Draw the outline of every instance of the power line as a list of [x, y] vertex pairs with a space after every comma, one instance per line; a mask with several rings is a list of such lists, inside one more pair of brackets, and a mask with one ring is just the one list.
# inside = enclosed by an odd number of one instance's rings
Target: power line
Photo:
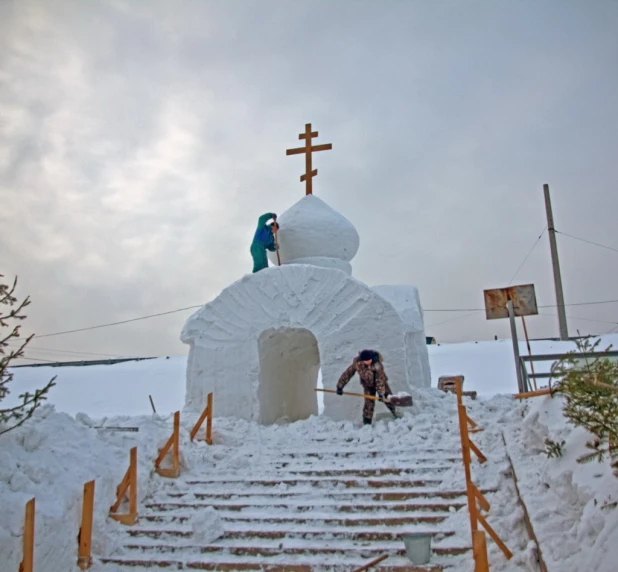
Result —
[[[50, 348], [45, 348], [28, 344], [24, 350], [34, 350], [54, 353], [84, 355], [96, 356], [114, 358], [118, 358], [137, 357], [135, 356], [126, 356], [119, 354], [108, 354], [92, 352], [87, 352], [72, 350], [66, 350]], [[7, 343], [17, 343], [12, 340]]]
[[[194, 305], [178, 309], [134, 318], [120, 321], [76, 329], [45, 334], [35, 336], [35, 339], [69, 334], [120, 325], [171, 314], [194, 309], [200, 308], [204, 305]], [[450, 309], [423, 309], [423, 312], [473, 312], [469, 315], [485, 311], [485, 308], [452, 308]], [[565, 304], [565, 306], [572, 306], [595, 305], [613, 303], [617, 303], [618, 300], [606, 300], [600, 301]], [[104, 357], [126, 357], [107, 354], [98, 354], [91, 352], [78, 352], [90, 355], [100, 355]], [[65, 353], [79, 353], [73, 350], [53, 350], [45, 348], [48, 351], [62, 351]], [[446, 320], [432, 325], [437, 325], [455, 320], [455, 319], [467, 317], [462, 315], [461, 317]], [[556, 308], [558, 305], [541, 305], [537, 308]], [[16, 338], [10, 341], [14, 342], [27, 339], [28, 338]]]
[[432, 324], [425, 325], [425, 329], [430, 328], [446, 323], [462, 319], [478, 314], [481, 310], [479, 310], [463, 316], [460, 316], [446, 320]]
[[[40, 338], [56, 336], [85, 331], [118, 325], [129, 323], [142, 320], [165, 315], [202, 307], [202, 305], [195, 305], [175, 310], [139, 317], [121, 321], [82, 328], [71, 330], [52, 333], [49, 334], [37, 335], [36, 338]], [[22, 340], [27, 338], [15, 338], [18, 340]]]
[[[571, 316], [567, 316], [568, 319], [575, 320], [587, 321], [601, 323], [605, 323], [618, 325], [618, 321], [599, 320], [595, 319], [576, 317]], [[548, 316], [555, 316], [556, 314], [543, 313], [539, 313], [539, 315]]]
[[534, 249], [542, 237], [545, 232], [547, 228], [547, 226], [545, 226], [540, 234], [530, 249], [517, 269], [515, 273], [511, 279], [508, 284], [510, 286], [517, 275], [523, 266]]
[[601, 244], [591, 241], [584, 239], [568, 234], [561, 231], [555, 230], [555, 232], [568, 237], [590, 244], [610, 250], [617, 252], [618, 252], [618, 249]]

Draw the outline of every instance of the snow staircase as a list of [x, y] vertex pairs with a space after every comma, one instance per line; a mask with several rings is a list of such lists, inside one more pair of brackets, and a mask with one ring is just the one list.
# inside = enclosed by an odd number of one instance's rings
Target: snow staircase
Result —
[[[461, 453], [454, 440], [448, 442], [450, 449], [425, 443], [425, 448], [412, 448], [409, 440], [398, 449], [377, 449], [376, 444], [364, 446], [336, 436], [331, 439], [312, 439], [308, 436], [296, 450], [277, 450], [277, 446], [261, 447], [246, 460], [246, 464], [235, 471], [210, 461], [185, 472], [177, 479], [162, 479], [158, 491], [140, 507], [140, 519], [136, 525], [125, 529], [123, 545], [114, 555], [102, 560], [104, 571], [123, 572], [164, 568], [171, 570], [260, 570], [272, 572], [302, 572], [314, 570], [351, 571], [386, 553], [390, 557], [371, 570], [435, 572], [460, 569], [472, 561], [471, 546], [451, 538], [456, 533], [442, 524], [450, 514], [466, 504], [465, 490], [450, 490], [441, 477], [456, 465], [461, 467]], [[402, 532], [427, 532], [433, 535], [431, 565], [414, 567], [406, 557], [401, 536]], [[206, 511], [208, 507], [215, 508], [226, 533], [212, 542], [199, 542], [191, 522]]]

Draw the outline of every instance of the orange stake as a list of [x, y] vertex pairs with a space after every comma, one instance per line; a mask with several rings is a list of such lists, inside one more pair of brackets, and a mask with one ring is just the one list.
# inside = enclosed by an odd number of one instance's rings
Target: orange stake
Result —
[[35, 531], [34, 527], [35, 523], [35, 499], [33, 498], [26, 504], [24, 528], [23, 547], [23, 561], [20, 563], [19, 572], [33, 572], [34, 560], [34, 537]]
[[[177, 478], [179, 475], [179, 444], [180, 422], [180, 413], [178, 410], [174, 415], [174, 429], [171, 436], [165, 445], [161, 450], [158, 457], [155, 461], [155, 469], [158, 474], [164, 477], [171, 478]], [[161, 468], [160, 465], [171, 447], [172, 449], [172, 468]]]
[[89, 569], [92, 563], [91, 552], [92, 529], [93, 519], [95, 481], [93, 480], [84, 484], [84, 496], [82, 512], [82, 522], [78, 538], [78, 559], [77, 564], [81, 570]]
[[212, 430], [213, 408], [213, 394], [212, 392], [208, 394], [207, 401], [207, 406], [202, 413], [190, 433], [190, 440], [194, 440], [201, 426], [206, 419], [206, 431], [205, 440], [208, 445], [212, 445]]
[[[120, 484], [117, 488], [117, 498], [115, 503], [110, 509], [110, 517], [126, 525], [131, 525], [135, 523], [137, 519], [137, 447], [133, 447], [130, 451], [130, 464], [128, 469]], [[129, 514], [115, 514], [125, 498], [128, 490], [129, 497]]]

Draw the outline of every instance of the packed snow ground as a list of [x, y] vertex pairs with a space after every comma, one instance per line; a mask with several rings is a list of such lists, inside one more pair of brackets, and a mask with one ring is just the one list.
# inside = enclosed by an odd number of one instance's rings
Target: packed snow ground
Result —
[[[21, 534], [25, 502], [36, 497], [36, 531], [35, 570], [76, 571], [76, 544], [84, 482], [96, 478], [94, 548], [95, 555], [110, 554], [119, 545], [124, 528], [106, 518], [116, 488], [127, 467], [130, 447], [139, 446], [140, 502], [158, 492], [162, 479], [151, 478], [153, 458], [172, 430], [170, 413], [183, 407], [185, 358], [170, 358], [107, 366], [15, 369], [12, 396], [39, 386], [53, 375], [58, 375], [58, 386], [53, 388], [49, 406], [42, 408], [30, 423], [0, 438], [0, 501], [4, 510], [0, 528], [0, 572], [17, 570], [21, 556]], [[490, 460], [486, 465], [475, 464], [475, 480], [481, 488], [500, 486], [500, 492], [487, 496], [492, 506], [488, 519], [516, 555], [512, 562], [505, 561], [494, 544], [489, 542], [491, 569], [507, 571], [530, 570], [534, 548], [524, 533], [521, 510], [514, 500], [513, 487], [505, 457], [503, 434], [519, 480], [519, 487], [528, 508], [549, 570], [567, 572], [589, 569], [598, 572], [612, 572], [618, 559], [618, 483], [607, 463], [578, 464], [574, 460], [585, 452], [586, 432], [567, 425], [561, 414], [561, 399], [542, 397], [522, 404], [505, 395], [467, 402], [470, 415], [486, 429], [473, 438]], [[454, 397], [434, 390], [419, 390], [414, 393], [415, 405], [400, 421], [380, 420], [372, 428], [315, 417], [289, 425], [264, 427], [231, 419], [215, 419], [215, 447], [189, 446], [187, 433], [192, 419], [183, 419], [183, 460], [186, 472], [217, 465], [239, 473], [252, 471], [252, 460], [257, 453], [302, 447], [308, 436], [327, 438], [326, 443], [346, 442], [348, 446], [382, 448], [395, 451], [404, 446], [458, 447]], [[429, 350], [434, 386], [440, 375], [465, 374], [465, 389], [478, 391], [481, 396], [514, 392], [516, 385], [510, 341], [431, 346]], [[446, 523], [460, 532], [447, 542], [469, 542], [469, 522], [465, 507], [450, 516]], [[543, 454], [545, 436], [566, 441], [564, 458], [550, 460]], [[459, 464], [442, 475], [443, 488], [463, 487], [464, 472]], [[533, 353], [552, 353], [572, 349], [573, 344], [558, 342], [533, 342]], [[139, 432], [121, 433], [94, 428], [102, 425], [139, 427]], [[601, 345], [618, 344], [618, 336], [605, 336]], [[211, 513], [203, 517], [214, 529], [220, 525]], [[159, 415], [152, 415], [147, 395], [152, 395]]]

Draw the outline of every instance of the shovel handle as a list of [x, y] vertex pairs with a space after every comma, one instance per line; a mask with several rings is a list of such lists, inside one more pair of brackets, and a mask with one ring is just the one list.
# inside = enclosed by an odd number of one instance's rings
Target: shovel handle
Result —
[[[378, 397], [365, 394], [356, 393], [350, 392], [344, 392], [343, 395], [348, 395], [362, 397], [367, 399], [371, 399], [376, 401], [380, 401]], [[315, 391], [318, 391], [332, 393], [338, 393], [334, 390], [332, 390], [315, 388]], [[386, 398], [382, 400], [385, 403], [390, 403], [389, 399]]]

